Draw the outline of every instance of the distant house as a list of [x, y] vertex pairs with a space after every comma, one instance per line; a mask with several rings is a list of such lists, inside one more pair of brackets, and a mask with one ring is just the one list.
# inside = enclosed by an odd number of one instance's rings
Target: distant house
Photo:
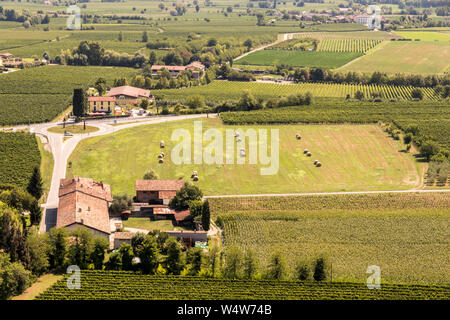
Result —
[[122, 244], [125, 243], [129, 243], [130, 245], [132, 237], [135, 235], [135, 234], [131, 232], [115, 232], [114, 237], [114, 249], [119, 249]]
[[9, 60], [14, 58], [14, 56], [10, 53], [0, 53], [0, 58], [3, 60]]
[[136, 196], [136, 202], [145, 203], [151, 203], [168, 204], [170, 200], [176, 195], [176, 192], [182, 188], [184, 184], [184, 180], [136, 180], [135, 184]]
[[90, 113], [94, 113], [101, 112], [110, 113], [114, 111], [116, 106], [116, 98], [114, 97], [102, 96], [90, 96], [92, 97], [88, 97], [89, 107], [89, 111]]
[[102, 236], [109, 239], [111, 232], [108, 209], [112, 199], [110, 186], [101, 182], [96, 182], [89, 178], [78, 178], [65, 178], [60, 180], [59, 195], [59, 202], [57, 216], [56, 227], [63, 227], [71, 231], [78, 228], [84, 228], [90, 231], [97, 236]]
[[191, 70], [194, 78], [198, 78], [200, 75], [200, 71], [204, 71], [206, 67], [201, 63], [198, 61], [193, 61], [193, 62], [185, 66], [176, 66], [158, 65], [154, 65], [151, 67], [152, 75], [155, 76], [157, 75], [159, 71], [165, 69], [169, 71], [172, 77], [176, 77], [177, 76], [182, 72], [186, 70]]
[[172, 220], [175, 224], [176, 225], [180, 225], [187, 221], [190, 216], [190, 210], [179, 210], [181, 211], [171, 209], [167, 207], [163, 207], [161, 208], [153, 208], [153, 216], [155, 220]]
[[151, 95], [150, 90], [138, 88], [130, 86], [122, 86], [118, 87], [115, 87], [110, 90], [107, 95], [109, 97], [113, 97], [116, 99], [115, 102], [117, 105], [121, 105], [136, 104], [138, 103], [140, 99], [150, 99]]
[[207, 242], [208, 238], [207, 237], [207, 232], [205, 231], [198, 231], [176, 230], [174, 231], [162, 231], [168, 233], [170, 237], [171, 236], [176, 237], [178, 241], [179, 240], [184, 243], [187, 243], [189, 246], [193, 246], [196, 242]]

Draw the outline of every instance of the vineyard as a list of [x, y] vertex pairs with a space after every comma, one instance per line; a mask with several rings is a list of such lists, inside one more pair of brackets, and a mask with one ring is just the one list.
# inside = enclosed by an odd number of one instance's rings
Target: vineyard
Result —
[[431, 137], [437, 141], [444, 147], [450, 149], [450, 112], [446, 102], [433, 102], [429, 101], [415, 102], [385, 102], [381, 103], [359, 102], [340, 102], [330, 99], [329, 101], [323, 100], [317, 102], [309, 106], [291, 107], [276, 109], [267, 109], [248, 112], [238, 112], [222, 113], [221, 118], [225, 124], [254, 124], [259, 123], [264, 124], [287, 123], [373, 123], [378, 121], [393, 122], [402, 129], [406, 128], [410, 125], [417, 125], [419, 129], [419, 134]]
[[332, 266], [333, 279], [361, 282], [366, 279], [366, 270], [369, 265], [379, 265], [382, 270], [382, 279], [390, 283], [449, 284], [447, 262], [450, 257], [450, 242], [448, 236], [450, 214], [447, 207], [443, 209], [405, 209], [395, 210], [385, 203], [385, 208], [376, 210], [341, 209], [303, 210], [293, 207], [284, 211], [258, 211], [230, 212], [217, 217], [216, 222], [223, 230], [224, 248], [234, 246], [253, 249], [257, 254], [262, 265], [267, 265], [273, 252], [282, 252], [286, 257], [289, 271], [293, 274], [296, 260], [301, 259], [309, 262], [324, 254], [329, 260]]
[[328, 210], [331, 208], [338, 210], [381, 210], [385, 208], [389, 208], [393, 210], [416, 209], [445, 209], [450, 207], [450, 198], [448, 193], [430, 193], [409, 192], [405, 193], [352, 194], [340, 195], [325, 195], [270, 197], [241, 197], [233, 198], [233, 202], [226, 198], [213, 198], [209, 199], [211, 214], [213, 218], [231, 211], [265, 211], [272, 210], [276, 211], [285, 210], [314, 210]]
[[116, 271], [81, 271], [81, 289], [68, 289], [66, 284], [68, 275], [36, 298], [38, 300], [174, 300], [225, 300], [229, 299], [244, 300], [256, 299], [261, 300], [280, 300], [343, 299], [347, 300], [376, 299], [384, 300], [388, 299], [445, 300], [449, 299], [450, 293], [450, 288], [445, 286], [400, 285], [388, 284], [382, 284], [381, 290], [369, 290], [365, 284], [347, 283], [324, 283], [289, 281], [266, 281], [219, 279], [193, 277], [140, 275], [132, 272]]
[[[153, 90], [153, 94], [169, 100], [185, 101], [186, 96], [197, 94], [203, 95], [208, 101], [224, 101], [232, 99], [238, 99], [242, 94], [243, 90], [249, 90], [255, 97], [264, 98], [279, 97], [310, 92], [315, 97], [333, 97], [344, 98], [349, 94], [352, 98], [358, 90], [363, 92], [366, 98], [370, 98], [372, 93], [381, 93], [387, 99], [399, 99], [408, 100], [412, 99], [411, 92], [414, 88], [405, 86], [369, 85], [345, 84], [313, 83], [286, 84], [249, 82], [214, 81], [208, 85], [178, 89]], [[422, 88], [424, 99], [433, 100], [439, 99], [432, 88]]]
[[107, 80], [108, 85], [112, 85], [115, 78], [124, 77], [130, 77], [136, 73], [135, 69], [114, 67], [49, 66], [26, 69], [7, 74], [0, 75], [0, 126], [28, 123], [49, 121], [68, 108], [71, 103], [72, 97], [73, 89], [93, 85], [98, 77], [102, 77]]
[[0, 133], [0, 184], [13, 184], [26, 189], [34, 168], [40, 166], [40, 155], [37, 142], [35, 136], [27, 133]]
[[335, 52], [352, 52], [365, 53], [373, 48], [382, 42], [382, 40], [374, 39], [340, 39], [326, 38], [320, 41], [317, 49], [318, 51]]

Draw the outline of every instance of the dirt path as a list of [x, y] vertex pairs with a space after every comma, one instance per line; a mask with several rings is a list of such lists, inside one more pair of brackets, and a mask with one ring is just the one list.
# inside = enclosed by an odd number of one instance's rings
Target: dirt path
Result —
[[38, 278], [29, 288], [25, 290], [25, 292], [18, 296], [13, 297], [11, 300], [32, 300], [38, 295], [42, 292], [43, 292], [63, 277], [62, 275], [48, 274], [47, 274]]

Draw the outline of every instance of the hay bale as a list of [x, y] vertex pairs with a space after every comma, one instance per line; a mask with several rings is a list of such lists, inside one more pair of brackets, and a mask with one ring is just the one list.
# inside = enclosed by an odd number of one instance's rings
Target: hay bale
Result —
[[161, 157], [159, 160], [159, 163], [163, 163], [164, 161]]
[[316, 164], [320, 161], [316, 160], [314, 161], [314, 165], [318, 165]]
[[311, 152], [307, 152], [306, 156], [307, 155], [309, 157], [311, 157], [312, 153], [311, 155]]
[[241, 138], [239, 138], [238, 137], [237, 142], [241, 142]]
[[160, 148], [164, 148], [165, 146], [165, 145], [164, 141], [161, 141], [160, 144]]
[[299, 140], [301, 139], [301, 136], [298, 134], [296, 134], [296, 139]]
[[193, 175], [198, 175], [198, 172], [197, 171], [193, 171]]
[[308, 149], [304, 149], [303, 153], [306, 154], [308, 153]]
[[162, 159], [163, 157], [162, 153], [161, 155], [160, 153], [158, 156], [159, 159]]
[[316, 164], [316, 167], [321, 167], [322, 164], [319, 162]]
[[199, 180], [198, 176], [194, 176], [193, 179], [193, 181], [198, 181]]
[[161, 152], [160, 155], [162, 155], [163, 159], [165, 156], [164, 152]]
[[236, 131], [234, 136], [237, 137], [239, 137], [239, 132]]

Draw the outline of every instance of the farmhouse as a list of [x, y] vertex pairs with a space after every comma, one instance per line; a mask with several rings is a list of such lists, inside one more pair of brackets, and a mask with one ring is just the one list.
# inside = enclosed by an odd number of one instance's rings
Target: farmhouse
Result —
[[185, 66], [174, 66], [158, 65], [154, 65], [151, 67], [152, 75], [155, 76], [159, 73], [157, 72], [163, 70], [161, 69], [165, 69], [167, 70], [171, 73], [172, 77], [176, 77], [177, 76], [182, 72], [186, 70], [191, 70], [194, 78], [196, 78], [200, 77], [200, 71], [204, 71], [205, 70], [205, 66], [201, 63], [198, 61], [194, 61], [189, 64]]
[[106, 96], [115, 98], [115, 103], [119, 105], [137, 104], [140, 99], [150, 99], [151, 95], [150, 90], [143, 89], [130, 86], [122, 86], [118, 87], [115, 87], [110, 90]]
[[176, 194], [176, 192], [182, 188], [184, 184], [184, 180], [136, 180], [135, 185], [136, 194], [136, 198], [137, 202], [145, 203], [164, 204], [168, 204], [171, 198], [173, 198]]
[[153, 208], [153, 215], [155, 220], [172, 220], [175, 224], [176, 225], [180, 225], [188, 219], [190, 215], [190, 211], [189, 210], [185, 210], [177, 211], [166, 207], [156, 208], [157, 207]]
[[65, 178], [60, 180], [59, 197], [59, 203], [58, 207], [56, 227], [63, 227], [71, 231], [80, 227], [87, 229], [97, 236], [102, 236], [109, 239], [111, 232], [108, 209], [109, 204], [112, 200], [110, 186], [101, 182], [96, 182], [91, 179], [78, 177], [76, 178]]
[[89, 107], [89, 112], [92, 113], [101, 112], [110, 113], [115, 109], [116, 103], [116, 97], [100, 96], [90, 96], [92, 97], [88, 97]]

